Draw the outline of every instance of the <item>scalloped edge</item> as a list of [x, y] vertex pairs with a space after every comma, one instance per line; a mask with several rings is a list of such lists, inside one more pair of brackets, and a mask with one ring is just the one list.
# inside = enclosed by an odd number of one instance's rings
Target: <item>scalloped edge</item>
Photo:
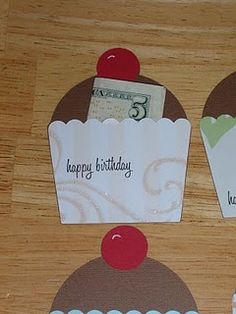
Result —
[[184, 118], [180, 118], [174, 121], [168, 118], [162, 118], [157, 121], [155, 121], [149, 118], [145, 118], [139, 121], [135, 121], [134, 119], [128, 118], [121, 121], [119, 121], [113, 118], [109, 118], [102, 121], [95, 119], [90, 119], [83, 122], [78, 119], [72, 119], [67, 122], [62, 121], [60, 120], [56, 120], [52, 122], [49, 123], [48, 128], [53, 125], [58, 124], [68, 125], [72, 124], [77, 123], [80, 125], [88, 125], [92, 124], [105, 125], [120, 125], [124, 124], [143, 125], [149, 123], [156, 125], [167, 123], [171, 125], [176, 125], [184, 123], [189, 125], [191, 128], [191, 124], [189, 120]]
[[[72, 311], [76, 311], [81, 314], [116, 314], [114, 313], [119, 314], [117, 313], [124, 314], [141, 314], [143, 313], [137, 310], [131, 310], [127, 312], [123, 313], [117, 310], [111, 310], [107, 312], [102, 312], [99, 310], [92, 310], [87, 312], [83, 312], [79, 310], [75, 309], [70, 311], [66, 313], [69, 314], [74, 312]], [[199, 314], [199, 312], [193, 311], [191, 310], [184, 313], [179, 313], [181, 312], [173, 310], [169, 310], [166, 312], [162, 314]], [[144, 313], [147, 314], [160, 314], [162, 313], [156, 310], [150, 310]], [[67, 314], [59, 310], [55, 310], [49, 313], [50, 314]]]
[[219, 115], [217, 118], [210, 116], [205, 116], [200, 119], [200, 122], [205, 119], [212, 119], [213, 121], [217, 121], [218, 119], [227, 118], [231, 118], [236, 119], [236, 116], [233, 116], [229, 114], [223, 114]]

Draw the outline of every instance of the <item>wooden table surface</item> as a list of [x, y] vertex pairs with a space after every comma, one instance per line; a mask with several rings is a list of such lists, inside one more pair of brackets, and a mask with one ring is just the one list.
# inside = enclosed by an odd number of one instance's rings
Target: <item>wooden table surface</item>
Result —
[[236, 68], [236, 0], [178, 0], [98, 0], [43, 0], [39, 1], [21, 0], [0, 0], [0, 215], [0, 313], [36, 314], [47, 313], [57, 290], [70, 273], [91, 259], [100, 255], [100, 240], [112, 225], [61, 225], [59, 221], [47, 136], [47, 125], [56, 104], [66, 91], [80, 81], [95, 74], [95, 67], [98, 56], [107, 49], [119, 46], [129, 48], [140, 58], [142, 74], [157, 80], [168, 87], [182, 103], [193, 126], [182, 223], [176, 224], [144, 224], [139, 226], [149, 239], [149, 256], [163, 262], [182, 277], [191, 290], [202, 314], [231, 314], [231, 298], [236, 286], [236, 220], [223, 220], [210, 174], [199, 130], [199, 122], [205, 101], [213, 87]]

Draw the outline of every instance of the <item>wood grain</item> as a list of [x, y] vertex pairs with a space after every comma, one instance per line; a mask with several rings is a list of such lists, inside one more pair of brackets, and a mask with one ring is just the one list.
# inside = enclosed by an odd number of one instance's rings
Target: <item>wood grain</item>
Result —
[[133, 50], [140, 58], [142, 74], [166, 85], [181, 101], [193, 126], [184, 206], [183, 221], [179, 224], [139, 225], [149, 239], [149, 255], [168, 265], [184, 279], [193, 293], [202, 314], [220, 314], [231, 313], [231, 296], [236, 287], [236, 220], [226, 220], [222, 219], [199, 132], [199, 121], [205, 101], [213, 87], [222, 79], [236, 69], [236, 2], [228, 0], [178, 0], [112, 0], [108, 1], [78, 0], [37, 1], [21, 0], [0, 1], [0, 179], [0, 313], [38, 314], [48, 312], [53, 298], [65, 278], [79, 266], [100, 255], [100, 240], [111, 225], [83, 226], [61, 226], [59, 220], [48, 145], [46, 128], [56, 104], [69, 88], [88, 77], [94, 75], [97, 57], [108, 48], [120, 46]]

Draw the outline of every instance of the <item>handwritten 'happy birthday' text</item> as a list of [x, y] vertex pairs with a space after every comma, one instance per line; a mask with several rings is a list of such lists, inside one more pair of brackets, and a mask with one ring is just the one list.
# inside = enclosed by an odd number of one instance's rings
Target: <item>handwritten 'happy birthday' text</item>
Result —
[[76, 178], [84, 178], [88, 180], [90, 180], [95, 172], [99, 173], [106, 172], [110, 171], [108, 172], [120, 171], [124, 172], [124, 176], [127, 178], [130, 178], [132, 174], [133, 170], [131, 167], [132, 166], [130, 160], [129, 162], [125, 162], [122, 158], [122, 156], [119, 156], [116, 161], [114, 157], [107, 158], [109, 159], [97, 158], [95, 159], [94, 163], [78, 163], [76, 164], [70, 161], [70, 159], [67, 159], [66, 170], [67, 173], [74, 173]]

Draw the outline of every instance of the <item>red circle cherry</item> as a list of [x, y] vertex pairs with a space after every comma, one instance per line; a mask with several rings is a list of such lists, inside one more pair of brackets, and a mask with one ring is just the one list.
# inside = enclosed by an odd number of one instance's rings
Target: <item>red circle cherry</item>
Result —
[[110, 78], [124, 80], [135, 80], [139, 74], [140, 69], [140, 65], [138, 59], [133, 52], [127, 49], [123, 48], [114, 48], [109, 50], [108, 50], [103, 53], [98, 60], [97, 65], [97, 76], [100, 77]]
[[129, 270], [135, 268], [140, 265], [143, 261], [147, 254], [148, 244], [146, 238], [140, 230], [134, 227], [124, 225], [126, 226], [120, 226], [113, 229], [108, 232], [103, 239], [101, 246], [101, 251], [103, 259], [105, 260], [107, 264], [116, 269], [123, 270]]

